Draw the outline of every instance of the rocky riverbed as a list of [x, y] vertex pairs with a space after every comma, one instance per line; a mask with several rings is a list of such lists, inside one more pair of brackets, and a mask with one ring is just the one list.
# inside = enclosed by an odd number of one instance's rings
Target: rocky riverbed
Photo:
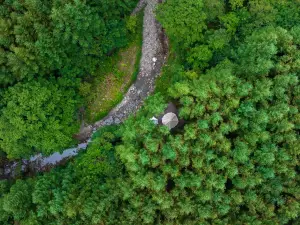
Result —
[[80, 150], [86, 149], [92, 135], [98, 129], [104, 126], [121, 123], [130, 115], [134, 114], [141, 106], [146, 98], [154, 91], [155, 80], [159, 75], [162, 67], [166, 60], [168, 52], [168, 41], [161, 26], [155, 18], [155, 9], [158, 3], [163, 2], [160, 0], [141, 0], [131, 14], [135, 14], [144, 8], [143, 34], [142, 57], [141, 57], [139, 73], [136, 80], [129, 89], [124, 98], [116, 107], [112, 109], [108, 115], [103, 119], [83, 128], [79, 135], [82, 142], [77, 147], [64, 150], [62, 153], [55, 153], [47, 157], [40, 155], [33, 156], [28, 160], [22, 160], [18, 162], [12, 162], [6, 165], [4, 169], [4, 177], [10, 177], [14, 176], [16, 169], [19, 168], [22, 170], [31, 170], [36, 172], [43, 171], [52, 167], [73, 156], [77, 155]]
[[160, 2], [157, 0], [141, 0], [137, 7], [133, 12], [136, 13], [144, 7], [143, 36], [142, 54], [139, 73], [135, 82], [129, 89], [123, 100], [113, 109], [110, 112], [106, 117], [85, 129], [81, 136], [83, 139], [87, 139], [91, 136], [92, 132], [104, 126], [120, 123], [130, 115], [136, 112], [142, 104], [145, 98], [149, 96], [149, 94], [153, 92], [156, 77], [160, 74], [161, 67], [165, 62], [167, 54], [168, 44], [167, 39], [160, 24], [159, 24], [155, 18], [155, 12], [156, 5]]

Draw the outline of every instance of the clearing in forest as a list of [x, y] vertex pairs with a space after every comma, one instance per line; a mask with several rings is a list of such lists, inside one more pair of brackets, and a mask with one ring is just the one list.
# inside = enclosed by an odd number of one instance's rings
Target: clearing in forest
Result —
[[136, 32], [127, 47], [119, 51], [105, 61], [100, 67], [99, 71], [96, 72], [92, 82], [89, 82], [89, 93], [85, 99], [86, 106], [85, 121], [91, 123], [100, 119], [106, 116], [114, 106], [115, 106], [122, 100], [124, 95], [134, 80], [135, 80], [139, 70], [139, 62], [141, 57], [142, 39], [142, 26], [143, 16], [138, 14], [137, 19]]

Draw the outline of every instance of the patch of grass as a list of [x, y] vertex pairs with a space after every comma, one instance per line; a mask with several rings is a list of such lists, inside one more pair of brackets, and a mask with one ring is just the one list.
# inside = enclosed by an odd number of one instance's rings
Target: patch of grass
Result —
[[184, 69], [181, 63], [179, 57], [174, 53], [176, 52], [171, 50], [168, 56], [168, 60], [166, 64], [163, 66], [161, 74], [156, 80], [155, 85], [155, 92], [161, 92], [163, 96], [167, 97], [168, 95], [168, 89], [175, 83], [179, 81], [183, 78], [183, 75]]
[[99, 68], [95, 73], [93, 79], [89, 82], [90, 86], [87, 94], [85, 93], [85, 104], [86, 106], [85, 121], [91, 123], [101, 119], [107, 115], [113, 107], [117, 105], [122, 100], [124, 95], [133, 82], [136, 80], [139, 70], [139, 64], [142, 52], [142, 35], [143, 17], [143, 13], [140, 13], [136, 18], [136, 31], [129, 36], [131, 41], [126, 48], [122, 49], [114, 54], [105, 61], [100, 63]]
[[[136, 41], [136, 45], [139, 46], [139, 51], [137, 51], [136, 60], [135, 64], [134, 65], [134, 70], [132, 76], [131, 82], [132, 80], [132, 82], [136, 80], [139, 72], [140, 61], [142, 56], [142, 45], [143, 41], [142, 34], [142, 30], [143, 29], [141, 29], [140, 34], [139, 36], [138, 34], [138, 37]], [[140, 26], [142, 27], [144, 25], [141, 24]], [[140, 20], [143, 21], [143, 19]]]

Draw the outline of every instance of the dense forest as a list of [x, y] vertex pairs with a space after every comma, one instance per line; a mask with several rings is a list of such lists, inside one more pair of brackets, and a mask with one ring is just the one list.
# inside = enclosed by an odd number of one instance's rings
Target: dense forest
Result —
[[[87, 150], [65, 165], [34, 177], [0, 181], [0, 218], [1, 224], [142, 224], [251, 224], [255, 225], [276, 224], [299, 224], [300, 208], [300, 83], [300, 0], [167, 0], [157, 8], [156, 14], [170, 40], [169, 60], [157, 82], [156, 93], [148, 98], [141, 110], [121, 125], [102, 128], [95, 135]], [[1, 40], [3, 56], [1, 60], [5, 74], [1, 79], [2, 91], [0, 126], [0, 146], [11, 158], [25, 155], [34, 149], [42, 149], [47, 153], [67, 142], [74, 130], [70, 116], [76, 108], [76, 82], [91, 73], [90, 69], [110, 51], [123, 45], [119, 38], [122, 30], [122, 20], [114, 19], [121, 16], [131, 8], [131, 1], [69, 1], [29, 1], [4, 1], [1, 9], [2, 17], [1, 24], [6, 32]], [[166, 127], [153, 124], [149, 118], [162, 112], [170, 101], [176, 105], [185, 124], [183, 128], [170, 130]], [[90, 23], [78, 28], [73, 24], [74, 18], [90, 17]], [[23, 132], [22, 127], [31, 119], [30, 125]], [[61, 135], [59, 127], [68, 127]], [[35, 26], [34, 37], [28, 35]], [[46, 119], [54, 121], [49, 128]], [[12, 129], [20, 129], [20, 134], [14, 133]], [[84, 36], [91, 32], [90, 39]], [[93, 43], [99, 37], [102, 41]], [[32, 111], [37, 114], [23, 114]], [[63, 31], [65, 36], [57, 35]], [[115, 35], [115, 28], [120, 34]]]
[[87, 1], [79, 0], [1, 0], [0, 11], [1, 18], [0, 23], [1, 30], [0, 43], [0, 63], [1, 67], [0, 82], [1, 94], [0, 109], [0, 150], [6, 153], [9, 158], [18, 158], [27, 157], [37, 152], [49, 154], [69, 146], [73, 143], [72, 135], [78, 132], [79, 126], [77, 119], [77, 111], [83, 104], [83, 99], [79, 91], [81, 84], [94, 75], [102, 66], [104, 60], [115, 51], [128, 43], [129, 31], [126, 26], [127, 18], [137, 2], [136, 0], [115, 0], [103, 1], [91, 0]]

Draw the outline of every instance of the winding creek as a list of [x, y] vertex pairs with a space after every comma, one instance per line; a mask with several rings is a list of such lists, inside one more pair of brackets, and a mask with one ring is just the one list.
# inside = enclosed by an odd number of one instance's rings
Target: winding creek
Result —
[[76, 147], [64, 150], [61, 154], [57, 152], [47, 157], [44, 157], [40, 154], [33, 156], [29, 159], [16, 162], [11, 162], [4, 166], [4, 177], [14, 177], [16, 170], [18, 169], [25, 171], [32, 170], [30, 171], [41, 172], [53, 167], [65, 160], [78, 154], [78, 152], [87, 148], [88, 144], [91, 140], [92, 135], [101, 127], [114, 124], [118, 124], [125, 120], [130, 115], [135, 113], [141, 106], [143, 102], [154, 90], [155, 79], [159, 76], [162, 67], [166, 60], [168, 52], [168, 41], [161, 26], [155, 18], [155, 14], [154, 12], [157, 5], [163, 1], [161, 0], [141, 0], [131, 14], [135, 14], [144, 9], [142, 56], [140, 62], [140, 66], [139, 73], [135, 82], [132, 84], [121, 103], [114, 107], [106, 117], [99, 121], [82, 129], [80, 135], [84, 141]]

